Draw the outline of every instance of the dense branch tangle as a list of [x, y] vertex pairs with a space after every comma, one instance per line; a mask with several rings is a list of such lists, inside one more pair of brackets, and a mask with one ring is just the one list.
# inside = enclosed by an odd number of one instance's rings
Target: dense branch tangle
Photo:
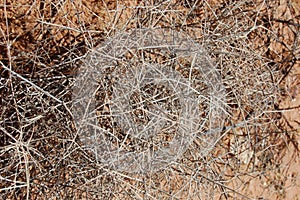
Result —
[[[183, 34], [169, 29], [138, 29], [130, 32], [120, 33], [105, 42], [90, 53], [78, 76], [74, 95], [78, 129], [88, 147], [94, 151], [98, 160], [107, 164], [111, 167], [121, 170], [138, 172], [145, 171], [154, 171], [177, 159], [185, 150], [193, 140], [194, 137], [201, 135], [203, 152], [212, 147], [217, 136], [217, 130], [213, 135], [209, 130], [218, 129], [222, 126], [222, 115], [225, 96], [218, 73], [206, 54], [203, 48]], [[96, 93], [97, 104], [93, 100]], [[83, 106], [83, 110], [78, 110]]]

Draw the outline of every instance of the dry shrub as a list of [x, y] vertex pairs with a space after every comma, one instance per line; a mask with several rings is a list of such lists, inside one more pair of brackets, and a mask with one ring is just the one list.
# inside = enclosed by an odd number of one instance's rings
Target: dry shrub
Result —
[[[3, 199], [131, 199], [243, 199], [264, 197], [264, 194], [252, 193], [246, 189], [252, 180], [258, 180], [270, 191], [275, 191], [277, 198], [285, 198], [285, 182], [287, 178], [282, 172], [281, 159], [290, 143], [298, 150], [295, 138], [300, 126], [286, 128], [287, 121], [283, 121], [279, 105], [282, 98], [291, 94], [284, 87], [285, 79], [299, 62], [299, 4], [296, 0], [286, 1], [203, 1], [199, 0], [171, 1], [90, 1], [41, 1], [23, 1], [3, 1], [0, 5], [1, 14], [0, 33], [0, 76], [1, 115], [0, 122], [0, 194]], [[220, 72], [226, 91], [228, 116], [215, 148], [206, 156], [200, 155], [197, 141], [193, 142], [182, 157], [164, 169], [154, 173], [133, 174], [116, 171], [106, 167], [96, 161], [92, 154], [84, 149], [81, 139], [76, 130], [70, 111], [72, 101], [71, 94], [76, 72], [87, 52], [118, 32], [132, 28], [164, 27], [186, 32], [197, 42], [206, 48]]]

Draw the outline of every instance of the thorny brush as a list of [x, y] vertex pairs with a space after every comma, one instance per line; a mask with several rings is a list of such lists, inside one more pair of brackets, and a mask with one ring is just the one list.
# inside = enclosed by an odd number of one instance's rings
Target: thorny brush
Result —
[[[192, 0], [178, 1], [126, 1], [122, 2], [104, 1], [69, 1], [65, 0], [49, 1], [4, 1], [0, 6], [1, 13], [0, 36], [1, 81], [0, 90], [1, 102], [0, 115], [0, 194], [3, 199], [34, 199], [47, 198], [66, 199], [70, 198], [81, 199], [177, 199], [256, 198], [257, 196], [245, 196], [243, 188], [243, 177], [268, 177], [270, 172], [280, 169], [280, 158], [290, 142], [296, 147], [295, 135], [298, 129], [287, 130], [278, 107], [281, 98], [288, 94], [283, 88], [285, 78], [299, 61], [299, 14], [294, 4], [286, 4], [286, 8], [281, 17], [276, 14], [281, 5], [276, 1], [213, 1]], [[166, 27], [184, 31], [208, 50], [222, 76], [222, 80], [225, 87], [229, 115], [215, 149], [204, 158], [199, 152], [196, 140], [181, 158], [163, 170], [152, 174], [138, 174], [122, 173], [105, 168], [95, 162], [92, 155], [83, 149], [80, 137], [77, 133], [70, 113], [72, 88], [77, 69], [88, 51], [120, 31], [147, 27]], [[284, 198], [283, 179], [275, 179], [267, 183]], [[288, 17], [287, 12], [293, 17]]]

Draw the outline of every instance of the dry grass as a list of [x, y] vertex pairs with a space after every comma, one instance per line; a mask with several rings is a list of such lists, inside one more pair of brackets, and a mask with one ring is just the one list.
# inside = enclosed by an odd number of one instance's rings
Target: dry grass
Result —
[[[290, 178], [281, 164], [284, 153], [290, 149], [294, 150], [294, 158], [298, 157], [298, 144], [296, 138], [299, 133], [299, 122], [292, 125], [282, 116], [281, 101], [287, 97], [296, 98], [296, 90], [286, 86], [286, 78], [299, 64], [299, 23], [300, 5], [296, 0], [276, 1], [194, 1], [190, 0], [180, 1], [99, 1], [70, 1], [66, 0], [48, 1], [4, 1], [0, 5], [0, 58], [1, 62], [0, 73], [0, 196], [4, 199], [170, 199], [238, 199], [267, 198], [267, 194], [250, 191], [249, 186], [254, 179], [265, 187], [264, 191], [272, 192], [277, 199], [285, 199], [288, 191], [285, 182]], [[199, 145], [196, 139], [181, 157], [166, 167], [154, 173], [124, 173], [107, 167], [96, 160], [93, 154], [84, 148], [84, 144], [77, 130], [70, 110], [72, 106], [72, 89], [78, 68], [82, 65], [81, 61], [91, 49], [117, 33], [136, 28], [152, 28], [163, 27], [187, 33], [198, 43], [205, 47], [209, 55], [215, 62], [226, 91], [226, 107], [228, 114], [222, 131], [218, 137], [218, 142], [210, 153], [204, 156], [199, 151]]]

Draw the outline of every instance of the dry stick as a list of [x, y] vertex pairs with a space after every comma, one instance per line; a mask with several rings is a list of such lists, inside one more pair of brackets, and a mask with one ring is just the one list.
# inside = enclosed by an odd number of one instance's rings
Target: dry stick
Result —
[[[212, 183], [217, 185], [222, 188], [224, 188], [244, 198], [245, 199], [250, 200], [254, 200], [254, 199], [243, 194], [230, 187], [216, 181], [208, 177], [203, 174], [198, 170], [198, 172], [197, 170], [193, 176], [194, 178], [197, 174], [198, 175], [204, 179]], [[181, 173], [183, 173], [183, 171], [179, 170], [175, 170]], [[186, 167], [191, 170], [192, 170], [192, 168], [188, 166]], [[192, 175], [191, 173], [190, 175]]]
[[[3, 67], [10, 71], [12, 71], [11, 54], [10, 49], [11, 47], [10, 38], [8, 17], [6, 7], [7, 7], [7, 3], [6, 0], [4, 0], [4, 14], [6, 26], [7, 32], [7, 55], [9, 63], [9, 68], [5, 66], [4, 65], [1, 61], [0, 61]], [[30, 183], [30, 174], [28, 168], [28, 158], [24, 155], [25, 164], [26, 180], [26, 200], [30, 199], [29, 198]], [[9, 74], [9, 78], [11, 81], [11, 74], [14, 74], [12, 73]], [[15, 98], [14, 100], [15, 104], [16, 104]]]
[[51, 23], [39, 20], [37, 20], [37, 22], [48, 25], [60, 28], [64, 30], [68, 30], [73, 31], [80, 33], [82, 33], [82, 31], [81, 30], [77, 30], [77, 29], [65, 26], [58, 24]]
[[12, 74], [16, 76], [21, 79], [27, 83], [31, 85], [38, 90], [50, 97], [56, 101], [62, 104], [63, 104], [63, 101], [62, 101], [54, 96], [48, 92], [44, 90], [43, 89], [32, 82], [20, 75], [7, 67], [0, 61], [1, 64], [3, 68], [7, 70]]
[[244, 198], [245, 199], [250, 200], [254, 200], [254, 199], [243, 194], [230, 187], [218, 182], [213, 180], [214, 179], [211, 179], [208, 177], [200, 173], [198, 173], [198, 175], [210, 182], [215, 184], [222, 188], [224, 188]]
[[[53, 99], [63, 105], [67, 111], [68, 111], [71, 116], [73, 116], [71, 111], [70, 110], [65, 104], [64, 102], [51, 94], [47, 91], [43, 90], [42, 88], [25, 78], [12, 70], [7, 67], [0, 61], [0, 63], [4, 69], [8, 70], [11, 74], [16, 76], [17, 77], [21, 79], [27, 83], [31, 85], [35, 88], [41, 92], [45, 94], [49, 97]], [[75, 138], [72, 143], [73, 144], [75, 140]]]
[[35, 88], [41, 92], [45, 94], [49, 97], [53, 99], [63, 105], [66, 109], [71, 115], [72, 117], [72, 114], [68, 107], [66, 106], [64, 102], [51, 94], [47, 91], [46, 91], [37, 85], [25, 78], [14, 71], [7, 67], [0, 61], [0, 63], [5, 70], [7, 70], [13, 75], [21, 79], [27, 83], [31, 85]]
[[9, 187], [4, 188], [0, 188], [0, 192], [7, 191], [5, 190], [10, 190], [18, 188], [27, 187], [27, 184], [22, 184], [24, 185], [17, 185]]

